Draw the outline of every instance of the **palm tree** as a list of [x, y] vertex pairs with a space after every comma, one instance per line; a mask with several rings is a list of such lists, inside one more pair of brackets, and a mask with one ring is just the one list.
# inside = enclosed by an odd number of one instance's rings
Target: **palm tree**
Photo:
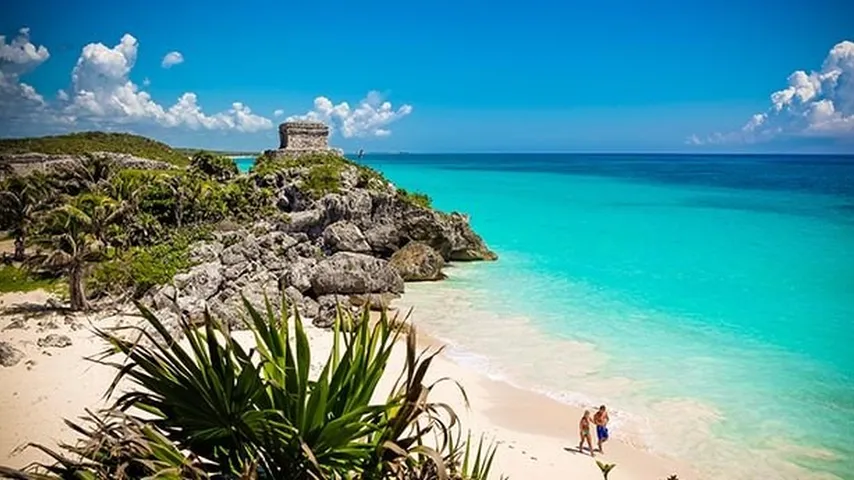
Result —
[[108, 196], [94, 193], [85, 193], [75, 198], [74, 203], [81, 211], [86, 212], [91, 223], [91, 232], [97, 241], [104, 245], [108, 244], [110, 227], [116, 225], [123, 216], [128, 213], [132, 206], [130, 202], [117, 200]]
[[54, 270], [64, 271], [68, 276], [71, 310], [88, 310], [88, 302], [84, 290], [86, 269], [89, 264], [103, 257], [104, 245], [95, 233], [104, 226], [100, 224], [90, 214], [73, 204], [65, 204], [46, 213], [42, 220], [40, 232], [35, 242], [45, 251], [30, 259], [32, 263]]
[[37, 212], [46, 205], [50, 198], [51, 191], [47, 177], [40, 172], [34, 172], [25, 176], [14, 175], [4, 180], [0, 186], [0, 222], [4, 228], [8, 228], [15, 239], [14, 259], [21, 262], [24, 258], [27, 240]]
[[87, 154], [79, 158], [66, 169], [62, 173], [58, 178], [63, 189], [72, 194], [76, 194], [83, 191], [89, 191], [105, 184], [118, 172], [119, 166], [116, 161], [105, 155]]

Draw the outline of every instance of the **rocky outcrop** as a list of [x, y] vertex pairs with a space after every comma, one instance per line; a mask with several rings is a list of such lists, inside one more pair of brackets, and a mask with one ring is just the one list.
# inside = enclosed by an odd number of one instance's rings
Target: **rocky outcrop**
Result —
[[446, 214], [413, 203], [379, 176], [339, 159], [331, 165], [339, 174], [337, 191], [319, 197], [304, 189], [313, 164], [300, 164], [254, 178], [259, 185], [272, 188], [277, 207], [289, 218], [283, 222], [260, 221], [250, 226], [215, 233], [213, 240], [193, 245], [188, 256], [194, 266], [174, 277], [172, 284], [154, 288], [143, 297], [144, 304], [171, 320], [181, 315], [192, 322], [202, 318], [206, 310], [223, 319], [233, 328], [243, 327], [243, 298], [258, 309], [265, 309], [265, 299], [278, 309], [283, 299], [316, 325], [327, 327], [334, 323], [339, 303], [346, 309], [355, 308], [389, 309], [404, 290], [404, 281], [441, 280], [443, 266], [449, 261], [491, 260], [497, 258], [471, 228], [467, 217], [456, 213]]
[[443, 257], [435, 250], [427, 244], [419, 242], [411, 242], [406, 245], [394, 253], [391, 257], [389, 261], [390, 266], [396, 270], [405, 281], [424, 281], [439, 280], [443, 278], [442, 269], [445, 264]]
[[[0, 164], [8, 164], [14, 173], [23, 174], [36, 170], [48, 172], [65, 169], [87, 157], [80, 155], [61, 155], [37, 153], [10, 154], [0, 154]], [[161, 170], [175, 168], [171, 163], [147, 159], [128, 154], [109, 152], [92, 152], [90, 155], [109, 158], [117, 163], [123, 168], [154, 170]]]

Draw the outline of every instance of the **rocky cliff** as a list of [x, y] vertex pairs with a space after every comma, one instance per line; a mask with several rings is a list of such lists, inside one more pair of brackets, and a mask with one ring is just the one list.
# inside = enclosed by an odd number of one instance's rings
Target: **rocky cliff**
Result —
[[[340, 157], [330, 156], [329, 164], [295, 164], [253, 175], [256, 184], [274, 189], [278, 209], [286, 213], [285, 218], [265, 219], [231, 231], [217, 231], [213, 240], [194, 245], [191, 252], [192, 269], [174, 277], [172, 284], [153, 288], [142, 301], [165, 316], [184, 315], [192, 321], [201, 317], [206, 308], [238, 328], [242, 297], [262, 308], [265, 295], [274, 303], [283, 293], [317, 326], [331, 326], [337, 304], [386, 306], [405, 290], [404, 281], [435, 280], [443, 278], [441, 268], [449, 261], [496, 260], [496, 256], [472, 229], [466, 216], [456, 213], [446, 214], [414, 202], [375, 172], [349, 162]], [[323, 189], [317, 187], [317, 168], [325, 173]]]
[[[85, 155], [67, 154], [24, 153], [20, 154], [0, 154], [0, 166], [5, 165], [11, 172], [22, 175], [37, 170], [52, 172], [68, 168], [86, 157]], [[175, 168], [172, 164], [166, 162], [148, 159], [128, 154], [109, 152], [93, 152], [89, 155], [109, 158], [123, 168], [154, 170], [161, 170]], [[0, 172], [7, 170], [0, 167]]]

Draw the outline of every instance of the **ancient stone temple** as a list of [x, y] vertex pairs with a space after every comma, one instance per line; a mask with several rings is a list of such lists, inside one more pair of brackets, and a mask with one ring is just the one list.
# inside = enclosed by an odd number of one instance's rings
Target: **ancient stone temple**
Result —
[[280, 150], [298, 152], [315, 151], [326, 151], [330, 150], [328, 143], [329, 129], [323, 122], [309, 121], [290, 121], [279, 124]]

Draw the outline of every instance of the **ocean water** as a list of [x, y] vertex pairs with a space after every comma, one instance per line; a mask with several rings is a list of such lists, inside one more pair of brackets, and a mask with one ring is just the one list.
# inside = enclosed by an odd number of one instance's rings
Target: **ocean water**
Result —
[[573, 404], [589, 406], [605, 403], [615, 412], [614, 434], [636, 445], [683, 459], [697, 468], [705, 478], [758, 479], [852, 478], [854, 474], [854, 291], [854, 157], [812, 156], [506, 155], [405, 155], [367, 156], [361, 161], [381, 171], [399, 187], [429, 193], [437, 208], [470, 213], [473, 226], [501, 258], [495, 263], [454, 264], [445, 282], [407, 285], [418, 322], [431, 333], [448, 341], [456, 358], [492, 375]]

